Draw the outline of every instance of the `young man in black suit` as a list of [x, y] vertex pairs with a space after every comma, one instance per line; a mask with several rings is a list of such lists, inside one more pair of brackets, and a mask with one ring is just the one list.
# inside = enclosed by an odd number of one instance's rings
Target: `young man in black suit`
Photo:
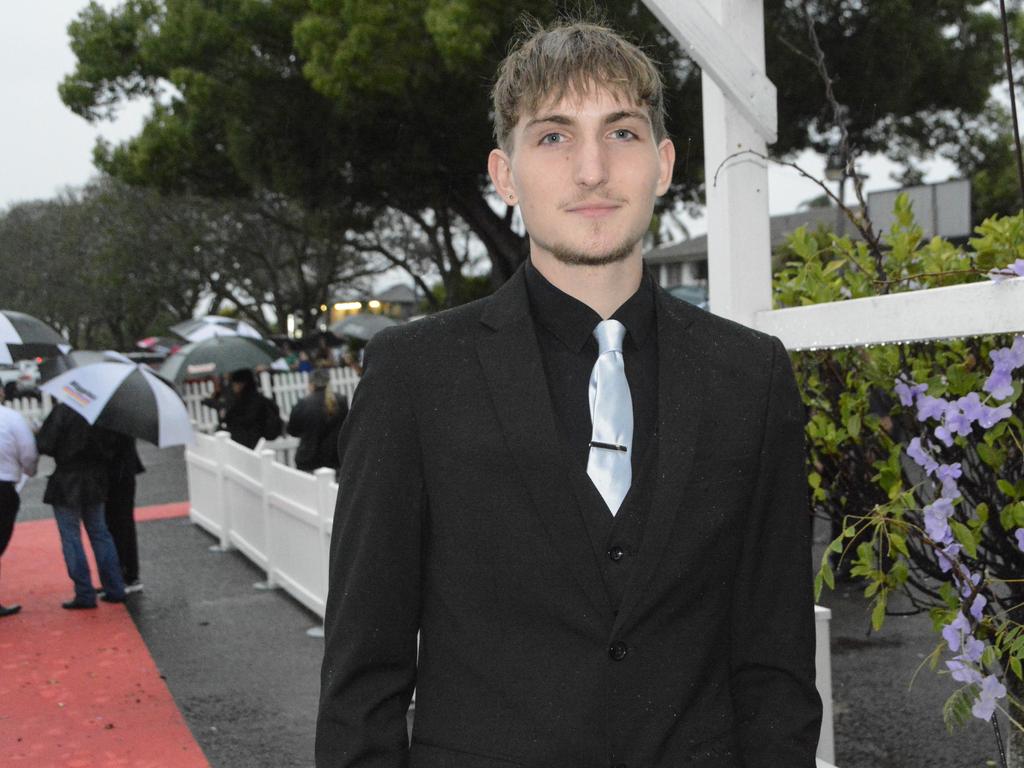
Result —
[[[539, 31], [516, 47], [500, 68], [494, 91], [496, 148], [487, 164], [498, 195], [520, 209], [530, 241], [530, 260], [496, 293], [487, 299], [378, 335], [368, 348], [365, 373], [342, 433], [341, 486], [334, 524], [316, 757], [319, 768], [597, 768], [813, 768], [821, 705], [814, 686], [814, 632], [803, 454], [803, 413], [786, 352], [779, 341], [673, 300], [644, 272], [640, 246], [657, 198], [670, 184], [675, 150], [664, 129], [660, 76], [645, 54], [611, 31], [588, 23], [570, 23]], [[415, 687], [417, 708], [410, 744], [405, 713]]]

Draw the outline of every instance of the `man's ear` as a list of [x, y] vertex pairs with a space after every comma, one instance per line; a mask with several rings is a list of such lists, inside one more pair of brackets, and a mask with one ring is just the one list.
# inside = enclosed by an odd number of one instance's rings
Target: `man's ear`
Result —
[[667, 138], [661, 141], [658, 146], [659, 162], [659, 174], [656, 192], [660, 196], [666, 193], [672, 181], [675, 159], [675, 150], [673, 142]]
[[506, 204], [513, 205], [518, 201], [511, 167], [511, 159], [505, 151], [496, 148], [491, 151], [488, 158], [488, 172], [498, 194]]

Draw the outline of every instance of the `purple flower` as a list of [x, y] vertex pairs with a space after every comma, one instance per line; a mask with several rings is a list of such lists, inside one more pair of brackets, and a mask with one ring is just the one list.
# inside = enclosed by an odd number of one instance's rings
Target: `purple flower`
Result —
[[966, 571], [959, 580], [960, 593], [962, 597], [966, 598], [971, 592], [980, 583], [981, 577], [981, 573], [972, 574], [968, 571]]
[[952, 500], [947, 498], [941, 498], [924, 508], [924, 516], [926, 533], [932, 540], [945, 544], [952, 543], [952, 535], [948, 523], [948, 519], [953, 513], [953, 507]]
[[948, 447], [953, 446], [953, 438], [946, 426], [944, 424], [938, 426], [934, 431], [935, 437], [941, 442]]
[[1015, 532], [1015, 536], [1017, 541], [1017, 545], [1020, 550], [1024, 553], [1024, 528], [1018, 528]]
[[983, 385], [983, 390], [990, 393], [997, 400], [1003, 400], [1013, 394], [1013, 386], [1011, 376], [1011, 371], [1002, 367], [995, 367], [992, 373], [986, 380]]
[[972, 708], [972, 713], [975, 717], [987, 721], [993, 717], [997, 699], [1006, 697], [1006, 687], [993, 675], [988, 675], [982, 680], [980, 694]]
[[917, 409], [918, 407], [917, 419], [922, 422], [931, 419], [940, 419], [944, 413], [948, 403], [944, 398], [936, 398], [922, 393], [917, 399]]
[[962, 657], [956, 657], [955, 659], [945, 662], [952, 674], [953, 679], [966, 684], [973, 684], [980, 685], [983, 679], [981, 673], [961, 660]]
[[983, 407], [980, 401], [980, 397], [977, 392], [970, 392], [965, 396], [960, 398], [956, 401], [956, 405], [960, 408], [963, 416], [973, 422], [979, 420], [983, 412]]
[[957, 498], [961, 495], [956, 481], [962, 475], [961, 464], [959, 462], [952, 464], [944, 464], [937, 467], [936, 476], [942, 483], [942, 490], [941, 494], [943, 498], [953, 499]]
[[980, 621], [982, 617], [984, 608], [987, 603], [987, 598], [979, 592], [975, 597], [970, 607], [969, 612], [976, 621]]
[[946, 546], [937, 553], [938, 562], [941, 569], [945, 574], [953, 569], [954, 565], [950, 558], [958, 557], [962, 550], [962, 547], [957, 541]]
[[958, 611], [956, 618], [942, 629], [942, 635], [952, 652], [959, 653], [962, 647], [963, 642], [962, 638], [966, 635], [970, 634], [971, 628], [969, 623], [962, 613]]
[[955, 403], [951, 403], [946, 409], [944, 415], [944, 421], [945, 425], [952, 434], [957, 434], [965, 436], [970, 435], [972, 430], [972, 419], [960, 409], [959, 400]]
[[995, 282], [1001, 282], [1006, 279], [1012, 278], [1016, 276], [1024, 276], [1024, 259], [1017, 259], [1012, 263], [1000, 269], [994, 269], [989, 271], [988, 275], [991, 280]]
[[1016, 259], [1013, 264], [1008, 265], [1005, 269], [1009, 270], [1018, 276], [1024, 276], [1024, 259]]
[[1024, 336], [1017, 336], [1010, 348], [1010, 354], [1006, 360], [1011, 363], [1013, 368], [1017, 368], [1024, 367]]
[[1005, 403], [995, 408], [989, 407], [984, 407], [983, 413], [979, 421], [982, 427], [987, 429], [993, 426], [1000, 421], [1011, 416], [1010, 403]]
[[962, 655], [963, 659], [975, 663], [979, 663], [985, 648], [985, 644], [972, 635], [965, 635], [963, 641], [963, 651]]
[[925, 384], [910, 384], [903, 376], [895, 381], [894, 389], [899, 396], [902, 405], [906, 407], [913, 405], [916, 396], [927, 391], [929, 385]]
[[931, 457], [923, 447], [919, 437], [915, 437], [911, 441], [907, 449], [907, 455], [923, 468], [927, 474], [931, 474], [937, 469], [938, 465], [937, 461]]

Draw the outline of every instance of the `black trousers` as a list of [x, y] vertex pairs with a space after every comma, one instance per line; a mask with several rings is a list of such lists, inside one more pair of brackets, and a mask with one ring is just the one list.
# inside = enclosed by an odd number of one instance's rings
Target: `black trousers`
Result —
[[15, 489], [15, 483], [7, 481], [0, 481], [0, 557], [4, 553], [12, 537], [15, 519], [20, 506], [20, 498]]
[[114, 541], [125, 582], [128, 584], [139, 579], [139, 564], [136, 528], [134, 516], [134, 506], [136, 486], [136, 480], [134, 474], [110, 484], [105, 509], [107, 526]]

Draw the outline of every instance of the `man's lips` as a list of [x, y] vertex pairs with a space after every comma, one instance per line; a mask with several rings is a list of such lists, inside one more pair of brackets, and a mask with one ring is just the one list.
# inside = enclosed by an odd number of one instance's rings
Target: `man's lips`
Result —
[[607, 216], [620, 208], [622, 204], [606, 202], [593, 202], [591, 203], [582, 203], [569, 206], [566, 210], [570, 213], [586, 217], [597, 218]]

